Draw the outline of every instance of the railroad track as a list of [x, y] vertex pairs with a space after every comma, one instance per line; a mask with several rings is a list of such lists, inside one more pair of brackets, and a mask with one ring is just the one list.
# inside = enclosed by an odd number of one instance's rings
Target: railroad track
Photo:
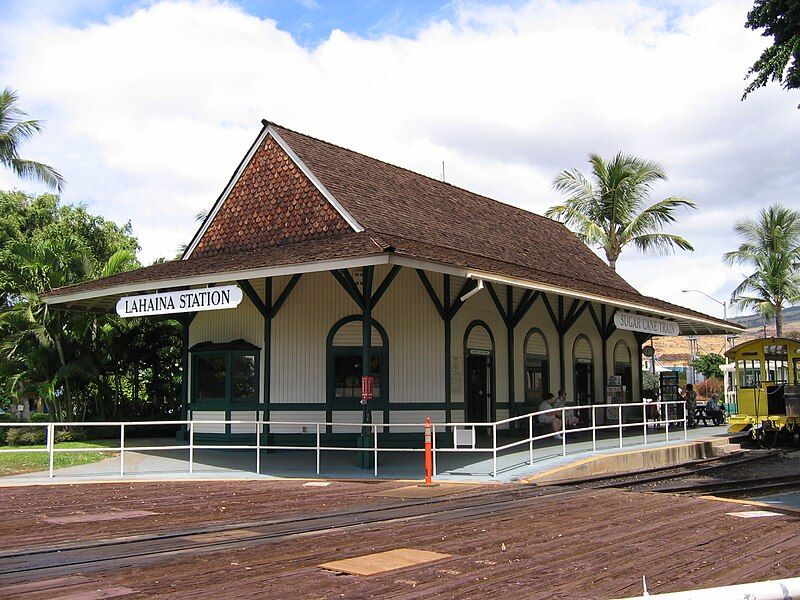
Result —
[[688, 493], [732, 497], [751, 495], [755, 493], [763, 493], [776, 490], [789, 491], [800, 488], [800, 476], [795, 475], [746, 479], [697, 481], [685, 481], [651, 488], [650, 491], [666, 493]]
[[569, 488], [590, 489], [613, 488], [629, 488], [633, 486], [679, 478], [710, 473], [718, 469], [769, 459], [782, 454], [778, 449], [769, 451], [740, 451], [723, 456], [700, 459], [670, 466], [650, 468], [622, 474], [618, 473], [571, 479], [543, 483], [542, 486], [560, 486]]
[[350, 530], [398, 521], [410, 521], [423, 518], [428, 521], [464, 518], [527, 508], [544, 496], [575, 494], [580, 491], [556, 488], [517, 487], [378, 506], [371, 509], [353, 509], [298, 518], [244, 523], [73, 544], [65, 544], [0, 553], [0, 586], [87, 573], [140, 566], [178, 557], [279, 542], [299, 536], [318, 535], [333, 531]]

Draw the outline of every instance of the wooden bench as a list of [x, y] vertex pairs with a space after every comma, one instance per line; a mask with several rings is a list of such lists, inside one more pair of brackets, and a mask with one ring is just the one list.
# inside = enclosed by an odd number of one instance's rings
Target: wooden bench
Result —
[[711, 425], [717, 426], [724, 423], [724, 414], [722, 410], [715, 411], [711, 411], [704, 405], [700, 405], [695, 408], [693, 414], [693, 419], [696, 426], [702, 420], [704, 426], [709, 426], [708, 421], [711, 421]]

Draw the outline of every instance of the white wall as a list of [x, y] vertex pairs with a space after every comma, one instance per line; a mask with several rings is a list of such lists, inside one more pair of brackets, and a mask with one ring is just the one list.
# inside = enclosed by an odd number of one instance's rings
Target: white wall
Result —
[[[361, 313], [356, 304], [329, 273], [304, 274], [272, 323], [271, 372], [271, 410], [273, 419], [292, 420], [322, 420], [325, 411], [293, 411], [280, 409], [280, 403], [326, 403], [326, 339], [333, 325], [342, 318]], [[389, 382], [390, 404], [444, 402], [444, 325], [414, 270], [404, 267], [373, 312], [374, 319], [385, 328], [389, 342]], [[464, 339], [467, 326], [475, 320], [483, 321], [492, 333], [494, 345], [495, 402], [505, 403], [509, 401], [506, 328], [487, 290], [483, 290], [467, 300], [452, 322], [451, 357], [451, 397], [453, 403], [464, 403]], [[262, 378], [264, 373], [263, 354], [263, 319], [246, 295], [237, 309], [198, 313], [190, 328], [190, 345], [205, 341], [225, 342], [240, 338], [262, 348]], [[638, 398], [637, 345], [631, 332], [616, 331], [607, 342], [608, 373], [602, 373], [602, 340], [589, 313], [586, 309], [565, 337], [565, 388], [569, 397], [573, 397], [573, 348], [576, 337], [583, 333], [590, 341], [594, 358], [595, 401], [603, 401], [603, 380], [613, 371], [615, 343], [623, 338], [632, 350], [633, 398]], [[514, 400], [521, 405], [524, 401], [524, 342], [528, 331], [535, 327], [542, 331], [548, 344], [550, 389], [554, 392], [560, 387], [557, 333], [543, 302], [539, 297], [515, 329]], [[399, 411], [391, 416], [393, 421], [407, 421], [424, 417], [426, 411]], [[291, 277], [286, 276], [273, 279], [273, 299], [277, 298]], [[451, 276], [451, 300], [455, 300], [465, 280]], [[442, 274], [427, 273], [441, 299], [443, 280]], [[374, 290], [379, 286], [390, 267], [382, 266], [375, 268]], [[336, 411], [335, 419], [360, 418], [360, 411]], [[251, 280], [261, 299], [264, 295], [264, 280]], [[465, 420], [464, 410], [453, 410], [452, 421]], [[519, 302], [525, 290], [514, 289], [515, 307]], [[505, 287], [495, 286], [501, 300], [505, 305]], [[499, 408], [497, 419], [507, 418], [509, 411]], [[444, 420], [444, 414], [429, 414], [435, 420]], [[550, 303], [557, 311], [557, 299], [551, 295]], [[382, 417], [374, 412], [376, 423]], [[565, 300], [567, 309], [572, 301]]]

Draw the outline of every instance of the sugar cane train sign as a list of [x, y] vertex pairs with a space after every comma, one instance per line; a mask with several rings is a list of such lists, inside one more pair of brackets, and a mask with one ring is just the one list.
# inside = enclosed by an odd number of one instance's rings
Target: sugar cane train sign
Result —
[[676, 336], [680, 335], [680, 331], [679, 326], [676, 322], [663, 319], [645, 316], [627, 312], [617, 312], [614, 316], [614, 323], [618, 329], [640, 332], [650, 334], [657, 336]]
[[116, 305], [116, 313], [122, 317], [132, 317], [215, 310], [234, 308], [238, 306], [243, 298], [242, 291], [237, 285], [210, 288], [194, 289], [123, 297], [119, 299]]

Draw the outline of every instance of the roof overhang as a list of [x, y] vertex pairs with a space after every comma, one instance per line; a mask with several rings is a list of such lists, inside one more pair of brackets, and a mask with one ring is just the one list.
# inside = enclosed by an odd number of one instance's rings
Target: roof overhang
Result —
[[676, 321], [683, 335], [695, 335], [739, 333], [745, 328], [736, 324], [653, 307], [642, 304], [584, 292], [531, 280], [408, 257], [389, 252], [362, 257], [309, 262], [235, 271], [218, 272], [173, 279], [149, 281], [71, 293], [67, 290], [63, 293], [54, 292], [42, 298], [49, 306], [70, 310], [112, 313], [117, 300], [124, 296], [153, 292], [204, 286], [244, 280], [389, 264], [418, 269], [538, 291], [601, 304], [641, 314]]

